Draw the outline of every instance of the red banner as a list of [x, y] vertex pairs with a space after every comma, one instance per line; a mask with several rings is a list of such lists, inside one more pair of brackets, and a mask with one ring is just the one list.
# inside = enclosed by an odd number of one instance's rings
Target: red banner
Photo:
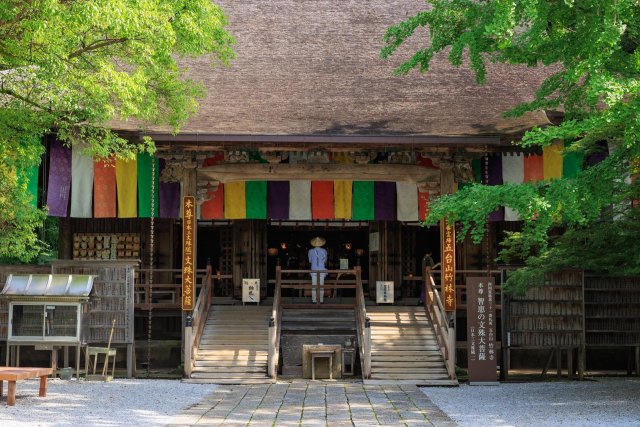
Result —
[[441, 287], [445, 311], [456, 311], [455, 270], [455, 230], [454, 225], [446, 220], [442, 221], [441, 231], [442, 251], [442, 257], [441, 262], [442, 266]]
[[195, 264], [196, 224], [196, 209], [195, 198], [192, 196], [185, 196], [183, 199], [183, 240], [182, 251], [183, 255], [182, 270], [182, 310], [193, 310], [194, 306], [195, 282]]

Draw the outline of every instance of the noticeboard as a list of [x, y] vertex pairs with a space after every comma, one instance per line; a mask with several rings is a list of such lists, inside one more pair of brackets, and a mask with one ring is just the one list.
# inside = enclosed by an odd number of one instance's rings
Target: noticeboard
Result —
[[376, 281], [376, 302], [379, 304], [394, 304], [394, 281]]
[[469, 383], [490, 382], [497, 382], [497, 359], [495, 313], [495, 303], [494, 299], [495, 285], [493, 277], [467, 277], [466, 282], [467, 295], [468, 361]]
[[242, 303], [260, 303], [260, 278], [243, 278], [242, 283]]

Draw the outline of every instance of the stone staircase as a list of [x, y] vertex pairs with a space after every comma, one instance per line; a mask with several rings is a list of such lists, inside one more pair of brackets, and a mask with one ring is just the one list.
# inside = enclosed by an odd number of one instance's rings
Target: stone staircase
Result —
[[449, 380], [446, 367], [432, 324], [423, 307], [383, 306], [367, 306], [367, 315], [371, 321], [371, 381], [406, 381], [418, 384], [433, 385], [457, 385], [457, 380]]
[[193, 370], [189, 382], [228, 384], [259, 383], [267, 383], [272, 381], [267, 375], [268, 339], [268, 323], [271, 312], [271, 306], [221, 306], [215, 305], [210, 308], [209, 315], [200, 342]]

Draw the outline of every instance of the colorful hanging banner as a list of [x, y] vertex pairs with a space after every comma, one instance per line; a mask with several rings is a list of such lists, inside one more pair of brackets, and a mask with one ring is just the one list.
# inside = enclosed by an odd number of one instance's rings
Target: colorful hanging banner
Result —
[[245, 183], [246, 201], [246, 219], [267, 219], [267, 181], [248, 181]]
[[311, 189], [312, 201], [312, 218], [315, 220], [325, 220], [334, 219], [334, 207], [333, 190], [334, 186], [333, 181], [312, 181]]
[[354, 220], [361, 220], [363, 221], [374, 220], [375, 216], [374, 189], [374, 181], [353, 181], [353, 210], [352, 215]]
[[409, 182], [396, 182], [397, 200], [397, 220], [400, 221], [409, 222], [418, 221], [419, 217], [419, 201], [418, 192], [416, 184]]
[[285, 220], [289, 219], [289, 215], [290, 189], [288, 181], [269, 181], [267, 185], [267, 195], [268, 199], [267, 206], [267, 217], [274, 220]]
[[92, 206], [93, 198], [89, 195], [93, 194], [94, 168], [94, 163], [92, 158], [82, 153], [82, 148], [75, 144], [72, 148], [72, 176], [71, 199], [71, 209], [70, 216], [80, 218], [91, 218], [93, 211]]
[[117, 188], [118, 218], [132, 218], [137, 217], [137, 160], [126, 160], [116, 159], [116, 176]]
[[25, 171], [25, 177], [26, 181], [27, 191], [31, 198], [30, 202], [33, 207], [38, 207], [38, 191], [39, 165], [31, 168]]
[[582, 152], [573, 152], [566, 149], [571, 145], [569, 143], [565, 143], [565, 148], [563, 153], [563, 157], [562, 174], [563, 178], [573, 178], [579, 174], [582, 168], [584, 161], [584, 157]]
[[[490, 155], [488, 160], [488, 185], [499, 185], [503, 184], [502, 167], [502, 160], [500, 155]], [[489, 221], [500, 221], [504, 220], [504, 207], [498, 207], [495, 211], [491, 213], [489, 217]]]
[[334, 210], [335, 219], [352, 219], [353, 194], [352, 191], [353, 185], [353, 181], [349, 180], [336, 180], [334, 183], [334, 189], [335, 211]]
[[396, 219], [396, 186], [394, 182], [386, 182], [376, 181], [374, 184], [374, 195], [375, 217], [376, 220], [385, 220], [392, 221]]
[[289, 219], [294, 220], [312, 220], [311, 203], [311, 181], [303, 180], [291, 180], [290, 185], [289, 212]]
[[[151, 214], [152, 197], [153, 195], [154, 217], [158, 217], [159, 213], [159, 162], [157, 158], [147, 153], [138, 153], [137, 158], [138, 199], [138, 215], [142, 218], [149, 218]], [[154, 189], [154, 194], [152, 195], [152, 186]], [[152, 171], [155, 171], [153, 178]]]
[[[180, 198], [181, 190], [180, 182], [164, 182], [160, 181], [159, 186], [159, 218], [180, 218], [181, 202]], [[166, 159], [159, 159], [159, 163], [160, 175], [166, 166]]]
[[545, 180], [558, 179], [562, 177], [563, 156], [562, 155], [562, 143], [554, 143], [543, 148], [543, 172]]
[[182, 252], [183, 256], [182, 265], [182, 310], [186, 311], [194, 309], [196, 257], [196, 231], [197, 227], [196, 220], [196, 205], [194, 196], [187, 196], [183, 198], [182, 208], [183, 214], [183, 239]]
[[[514, 154], [511, 153], [502, 155], [503, 183], [512, 183], [519, 184], [523, 183], [524, 177], [524, 156], [519, 153]], [[519, 221], [520, 217], [518, 211], [509, 207], [505, 207], [505, 221]]]
[[209, 200], [202, 203], [200, 210], [200, 218], [204, 220], [215, 220], [224, 219], [224, 184], [220, 182], [216, 188], [209, 187], [208, 194]]
[[419, 221], [424, 221], [429, 211], [429, 192], [425, 191], [419, 191], [418, 194], [419, 199], [418, 203], [419, 213]]
[[539, 155], [526, 155], [523, 160], [523, 165], [524, 169], [523, 180], [525, 182], [535, 182], [543, 180], [544, 178], [543, 156]]
[[455, 278], [455, 230], [453, 224], [445, 219], [441, 221], [442, 261], [442, 265], [441, 288], [442, 289], [445, 311], [456, 311]]
[[93, 197], [94, 199], [93, 204], [94, 212], [93, 214], [95, 218], [112, 218], [116, 217], [116, 180], [115, 169], [113, 161], [108, 161], [103, 160], [94, 162], [94, 176]]
[[237, 182], [231, 182], [225, 183], [224, 200], [225, 219], [246, 219], [246, 191], [245, 182], [241, 181]]
[[53, 140], [50, 146], [50, 159], [47, 198], [48, 213], [50, 216], [65, 217], [67, 216], [71, 183], [71, 163], [72, 157], [71, 150], [63, 145], [62, 141]]

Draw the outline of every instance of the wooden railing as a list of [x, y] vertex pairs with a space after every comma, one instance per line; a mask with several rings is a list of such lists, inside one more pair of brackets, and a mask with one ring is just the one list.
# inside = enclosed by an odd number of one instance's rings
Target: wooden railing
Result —
[[[314, 286], [310, 283], [312, 274], [317, 275], [315, 289], [318, 303], [321, 299], [320, 292], [338, 292], [344, 289], [350, 289], [355, 291], [357, 287], [362, 287], [362, 280], [358, 279], [359, 269], [352, 270], [277, 270], [281, 273], [276, 279], [276, 289], [284, 290], [287, 289], [292, 290], [292, 294], [296, 291], [303, 292], [306, 290], [314, 291]], [[310, 305], [311, 299], [306, 303], [285, 303], [282, 296], [280, 304], [286, 308], [310, 308], [314, 307], [321, 308], [354, 308], [356, 303], [352, 302], [343, 303], [341, 302], [334, 302], [330, 304], [326, 304]], [[320, 281], [321, 273], [326, 275], [323, 287], [321, 287]], [[343, 276], [353, 276], [353, 278], [343, 278]]]
[[[151, 269], [139, 269], [135, 282], [134, 292], [135, 302], [134, 308], [138, 310], [161, 309], [170, 309], [179, 310], [181, 307], [181, 277], [182, 269], [153, 269], [153, 284], [150, 283]], [[207, 274], [207, 269], [198, 269], [196, 272], [196, 286], [199, 288], [204, 281]]]
[[367, 316], [363, 289], [362, 288], [360, 267], [356, 267], [356, 289], [355, 314], [358, 337], [360, 361], [361, 365], [362, 379], [366, 379], [370, 378], [371, 368], [371, 335], [370, 322]]
[[271, 317], [269, 321], [269, 337], [268, 366], [268, 376], [275, 380], [277, 380], [278, 364], [280, 349], [281, 323], [282, 316], [281, 303], [281, 266], [276, 266], [276, 286], [275, 290]]
[[424, 279], [425, 299], [424, 306], [433, 324], [438, 343], [441, 349], [446, 366], [448, 375], [450, 379], [455, 379], [455, 348], [456, 342], [455, 329], [449, 326], [449, 320], [436, 287], [430, 267], [426, 267], [423, 275]]
[[209, 264], [206, 269], [203, 284], [196, 300], [191, 318], [191, 324], [187, 324], [185, 328], [184, 341], [184, 366], [185, 376], [188, 378], [191, 374], [193, 367], [203, 329], [206, 322], [213, 295], [212, 288], [213, 281], [212, 276], [212, 269]]

